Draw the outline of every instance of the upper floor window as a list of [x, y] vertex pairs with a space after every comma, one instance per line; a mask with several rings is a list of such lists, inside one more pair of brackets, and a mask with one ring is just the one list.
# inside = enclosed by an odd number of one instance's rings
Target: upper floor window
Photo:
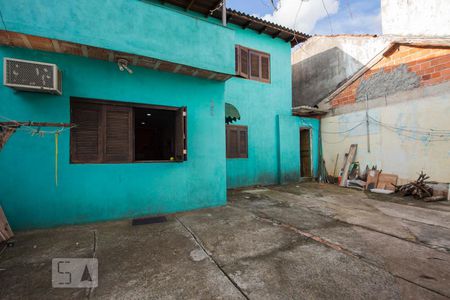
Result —
[[239, 45], [235, 45], [235, 65], [236, 75], [249, 79], [254, 80], [270, 83], [270, 54], [255, 50], [251, 49]]

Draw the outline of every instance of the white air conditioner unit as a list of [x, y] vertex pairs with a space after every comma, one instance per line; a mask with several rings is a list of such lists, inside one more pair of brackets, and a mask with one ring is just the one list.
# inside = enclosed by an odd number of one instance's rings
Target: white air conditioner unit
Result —
[[4, 57], [4, 85], [19, 90], [47, 93], [61, 95], [62, 93], [62, 75], [56, 64], [45, 63], [9, 58]]

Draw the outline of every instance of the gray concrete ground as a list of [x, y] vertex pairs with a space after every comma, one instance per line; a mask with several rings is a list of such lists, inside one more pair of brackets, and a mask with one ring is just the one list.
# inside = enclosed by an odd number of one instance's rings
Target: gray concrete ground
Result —
[[[129, 221], [112, 222], [17, 233], [15, 248], [6, 248], [0, 257], [0, 299], [30, 298], [41, 299], [61, 298], [126, 299], [375, 299], [450, 299], [450, 203], [426, 203], [389, 196], [381, 196], [315, 183], [304, 183], [295, 185], [267, 187], [230, 191], [228, 206], [174, 215], [166, 223], [137, 226], [131, 226]], [[58, 257], [97, 257], [99, 261], [99, 286], [94, 289], [51, 289], [51, 260]]]

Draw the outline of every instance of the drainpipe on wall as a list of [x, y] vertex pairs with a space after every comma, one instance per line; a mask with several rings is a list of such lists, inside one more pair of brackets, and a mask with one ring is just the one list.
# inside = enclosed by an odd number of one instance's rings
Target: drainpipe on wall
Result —
[[227, 26], [227, 19], [226, 21], [227, 13], [226, 4], [226, 0], [223, 0], [222, 3], [222, 22], [223, 26]]

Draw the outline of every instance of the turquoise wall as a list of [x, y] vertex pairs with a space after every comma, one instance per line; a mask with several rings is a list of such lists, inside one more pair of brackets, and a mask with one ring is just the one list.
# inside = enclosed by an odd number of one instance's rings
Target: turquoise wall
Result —
[[234, 74], [234, 46], [232, 42], [234, 38], [234, 31], [229, 28], [221, 26], [211, 19], [210, 21], [167, 6], [160, 6], [159, 1], [123, 0], [18, 0], [0, 0], [0, 8], [7, 30], [63, 40], [151, 57], [213, 71], [230, 74]]
[[[5, 47], [0, 47], [0, 57], [11, 57], [57, 64], [63, 72], [63, 96], [21, 92], [0, 86], [0, 116], [22, 121], [69, 122], [69, 96], [175, 106], [188, 106], [188, 161], [180, 163], [90, 164], [69, 164], [69, 131], [60, 135], [59, 152], [59, 186], [54, 185], [54, 136], [37, 137], [21, 130], [14, 134], [0, 153], [0, 202], [15, 230], [115, 219], [152, 214], [167, 213], [226, 204], [226, 188], [283, 183], [299, 180], [300, 173], [299, 127], [306, 126], [313, 128], [313, 147], [318, 148], [318, 121], [291, 116], [291, 90], [290, 43], [232, 25], [220, 26], [220, 21], [160, 5], [156, 1], [122, 0], [92, 1], [20, 0], [12, 1], [0, 0], [0, 7], [8, 30], [83, 43], [90, 45], [143, 55], [224, 73], [234, 74], [234, 46], [238, 44], [271, 54], [271, 84], [233, 77], [225, 83], [133, 67], [134, 73], [118, 72], [117, 64], [80, 57]], [[241, 120], [236, 123], [248, 126], [249, 159], [226, 159], [224, 111], [225, 102], [233, 103], [241, 113]], [[313, 150], [314, 172], [317, 173], [318, 153]]]
[[280, 183], [285, 183], [298, 181], [300, 177], [300, 170], [301, 166], [300, 157], [300, 128], [310, 128], [312, 137], [311, 136], [312, 143], [311, 147], [312, 153], [312, 170], [314, 178], [318, 176], [319, 156], [319, 120], [312, 118], [303, 118], [292, 116], [278, 116], [277, 120], [278, 130], [280, 138], [280, 144], [278, 150], [279, 160], [280, 164], [279, 165]]
[[[291, 81], [291, 70], [290, 66], [291, 60], [291, 51], [290, 44], [280, 39], [273, 39], [269, 36], [256, 34], [251, 30], [236, 30], [236, 43], [254, 49], [269, 53], [271, 57], [271, 83], [265, 83], [239, 78], [232, 78], [226, 82], [225, 100], [233, 105], [240, 111], [241, 119], [234, 124], [248, 125], [248, 158], [241, 158], [227, 159], [227, 184], [229, 188], [245, 186], [273, 184], [286, 181], [280, 175], [281, 170], [297, 173], [297, 181], [299, 177], [299, 138], [292, 140], [287, 140], [295, 137], [288, 136], [285, 128], [283, 132], [279, 132], [278, 117], [285, 117], [294, 120], [300, 119], [292, 116], [291, 109], [292, 98]], [[286, 162], [280, 161], [279, 150], [290, 155], [297, 161]], [[298, 126], [296, 122], [292, 121], [292, 126]], [[299, 132], [298, 127], [291, 132]]]
[[54, 136], [43, 137], [33, 136], [24, 131], [18, 131], [9, 140], [0, 154], [0, 203], [15, 230], [97, 221], [150, 214], [165, 213], [226, 204], [226, 184], [224, 114], [224, 83], [133, 67], [134, 75], [118, 71], [117, 64], [79, 57], [26, 50], [0, 47], [0, 57], [9, 57], [55, 63], [60, 67], [63, 73], [63, 96], [23, 92], [19, 92], [0, 85], [0, 116], [22, 121], [70, 122], [69, 97], [73, 96], [174, 106], [188, 106], [188, 161], [180, 163], [89, 164], [69, 164], [69, 131], [61, 134], [59, 144], [59, 186], [54, 185]]

